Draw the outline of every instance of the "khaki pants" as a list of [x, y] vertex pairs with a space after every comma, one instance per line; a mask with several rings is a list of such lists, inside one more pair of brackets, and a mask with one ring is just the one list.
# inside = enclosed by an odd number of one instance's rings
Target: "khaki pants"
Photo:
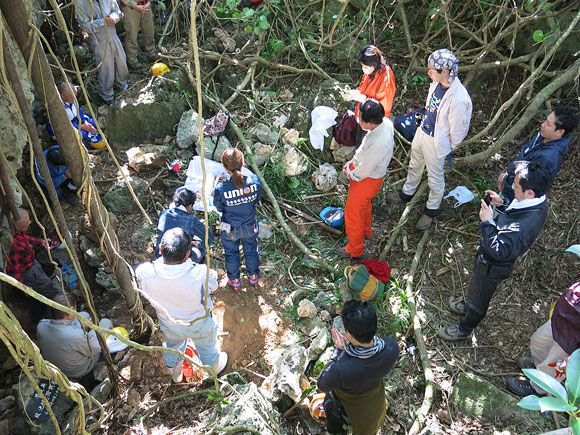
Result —
[[[558, 382], [562, 382], [565, 378], [565, 370], [559, 369], [559, 363], [569, 356], [553, 338], [552, 333], [551, 320], [548, 320], [533, 334], [530, 340], [530, 349], [536, 368], [555, 378]], [[532, 385], [537, 392], [541, 394], [546, 392], [532, 381]]]
[[437, 213], [444, 194], [445, 183], [444, 178], [444, 170], [445, 158], [438, 157], [436, 148], [434, 138], [428, 135], [419, 126], [412, 142], [411, 155], [407, 178], [402, 190], [403, 194], [412, 196], [416, 191], [421, 180], [424, 169], [427, 168], [428, 182], [430, 190], [429, 196], [426, 204], [426, 208], [433, 211], [433, 218]]
[[154, 31], [153, 16], [151, 10], [143, 15], [138, 11], [127, 6], [123, 8], [124, 18], [124, 25], [126, 33], [125, 45], [128, 65], [137, 63], [137, 55], [139, 50], [138, 41], [138, 34], [141, 29], [143, 38], [144, 51], [150, 60], [156, 56], [154, 37]]

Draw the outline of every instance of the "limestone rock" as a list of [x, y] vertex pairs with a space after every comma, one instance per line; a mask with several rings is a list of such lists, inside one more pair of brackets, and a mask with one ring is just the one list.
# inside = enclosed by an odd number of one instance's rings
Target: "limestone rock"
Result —
[[252, 147], [254, 160], [258, 166], [262, 166], [268, 161], [271, 156], [274, 149], [271, 145], [266, 144], [259, 142], [255, 142]]
[[299, 132], [298, 131], [294, 129], [290, 129], [282, 128], [282, 133], [283, 135], [282, 140], [284, 145], [289, 145], [294, 146], [294, 147], [298, 145], [299, 136]]
[[333, 320], [332, 328], [337, 329], [340, 333], [344, 335], [345, 333], [344, 325], [341, 317], [340, 316], [336, 316]]
[[110, 292], [117, 293], [120, 291], [120, 287], [116, 280], [113, 276], [110, 269], [109, 265], [104, 261], [99, 267], [97, 272], [95, 276], [95, 280], [97, 284], [98, 284]]
[[311, 343], [308, 349], [308, 356], [309, 360], [316, 360], [324, 351], [328, 345], [331, 338], [330, 332], [326, 328], [321, 330], [317, 336]]
[[307, 163], [302, 155], [298, 151], [297, 149], [289, 145], [284, 146], [284, 150], [283, 165], [287, 176], [297, 176], [303, 174], [307, 169]]
[[326, 348], [319, 357], [315, 366], [313, 373], [313, 378], [317, 378], [322, 370], [323, 367], [327, 365], [330, 361], [335, 350], [335, 346], [331, 346]]
[[307, 299], [304, 299], [300, 301], [297, 311], [298, 316], [301, 317], [313, 318], [316, 316], [317, 310], [315, 305], [311, 301]]
[[88, 265], [92, 267], [98, 268], [106, 259], [104, 255], [97, 246], [93, 246], [89, 241], [89, 240], [85, 235], [80, 235], [79, 240], [79, 245], [83, 253], [85, 259]]
[[313, 318], [305, 318], [301, 319], [297, 326], [298, 326], [299, 331], [303, 334], [311, 337], [317, 335], [321, 330], [326, 329], [326, 325], [318, 316]]
[[[178, 146], [183, 149], [187, 148], [195, 144], [197, 154], [201, 156], [201, 144], [199, 140], [198, 123], [198, 113], [192, 109], [183, 113], [179, 122], [176, 140]], [[223, 152], [232, 145], [225, 135], [218, 138], [203, 137], [204, 151], [204, 156], [213, 160], [219, 161]]]
[[542, 427], [548, 428], [549, 420], [539, 413], [526, 410], [517, 406], [519, 399], [503, 391], [484, 379], [476, 375], [469, 373], [461, 373], [458, 378], [454, 386], [450, 401], [464, 414], [478, 417], [490, 421], [497, 421], [497, 419], [510, 420], [514, 424], [526, 422], [532, 420], [537, 424]]
[[[104, 403], [109, 395], [112, 389], [112, 384], [109, 377], [107, 377], [95, 387], [93, 389], [90, 393], [92, 397], [99, 401], [99, 402]], [[69, 415], [64, 428], [63, 433], [65, 435], [71, 435], [76, 434], [74, 427], [74, 421], [77, 415], [78, 409], [79, 408], [75, 408]], [[86, 425], [89, 426], [96, 423], [96, 418], [94, 417], [99, 414], [93, 413], [87, 417]], [[86, 399], [82, 402], [87, 406]]]
[[319, 314], [320, 319], [324, 321], [325, 322], [329, 323], [332, 321], [332, 317], [330, 313], [326, 310], [321, 310]]
[[332, 190], [337, 184], [338, 175], [336, 170], [333, 166], [328, 163], [324, 163], [314, 172], [312, 176], [312, 180], [318, 190], [325, 192]]
[[353, 298], [351, 293], [345, 280], [339, 284], [339, 292], [342, 299], [345, 302], [352, 300]]
[[256, 126], [256, 130], [255, 134], [259, 141], [270, 145], [278, 143], [279, 134], [278, 132], [272, 131], [269, 127], [261, 123]]
[[158, 170], [165, 166], [167, 160], [167, 156], [156, 151], [147, 151], [139, 147], [133, 147], [126, 151], [128, 158], [128, 165], [136, 171], [138, 172], [150, 170]]
[[272, 374], [264, 381], [264, 387], [274, 398], [280, 393], [288, 396], [295, 401], [300, 398], [302, 391], [300, 380], [308, 364], [307, 352], [305, 348], [298, 344], [294, 343], [284, 350], [280, 356], [274, 361]]
[[332, 153], [336, 161], [341, 162], [345, 162], [349, 160], [353, 157], [356, 150], [355, 147], [352, 147], [342, 146], [336, 150]]
[[269, 222], [264, 219], [264, 221], [259, 222], [259, 233], [258, 235], [259, 239], [268, 239], [272, 237], [274, 233], [274, 230], [272, 226]]
[[[113, 184], [103, 198], [103, 201], [106, 207], [112, 212], [117, 215], [122, 215], [134, 213], [139, 213], [139, 209], [126, 185], [125, 181], [121, 180]], [[144, 202], [147, 197], [145, 190], [147, 182], [140, 178], [136, 177], [127, 177], [130, 184], [140, 202]]]

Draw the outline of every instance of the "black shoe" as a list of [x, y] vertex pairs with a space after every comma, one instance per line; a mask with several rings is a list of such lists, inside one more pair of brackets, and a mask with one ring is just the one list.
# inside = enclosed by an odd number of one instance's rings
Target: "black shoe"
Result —
[[530, 357], [520, 356], [522, 357], [518, 357], [516, 361], [518, 366], [522, 369], [536, 368], [535, 367], [534, 360]]
[[339, 257], [348, 259], [352, 258], [351, 254], [346, 252], [344, 248], [345, 247], [339, 247], [335, 249], [335, 252]]
[[443, 339], [447, 341], [454, 341], [465, 340], [471, 337], [471, 332], [466, 332], [461, 329], [458, 325], [447, 327], [441, 327], [438, 332], [438, 336]]
[[511, 377], [506, 379], [506, 384], [509, 390], [515, 394], [521, 396], [527, 396], [532, 395], [543, 396], [546, 394], [541, 394], [537, 392], [532, 386], [530, 380], [519, 378]]

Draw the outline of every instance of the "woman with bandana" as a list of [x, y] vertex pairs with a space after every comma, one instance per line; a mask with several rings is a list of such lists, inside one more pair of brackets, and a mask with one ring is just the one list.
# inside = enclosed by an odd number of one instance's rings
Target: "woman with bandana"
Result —
[[428, 59], [428, 74], [432, 81], [430, 85], [426, 106], [420, 126], [417, 131], [412, 142], [410, 163], [406, 181], [400, 193], [392, 192], [387, 195], [387, 201], [393, 203], [408, 201], [412, 198], [421, 180], [423, 172], [426, 166], [430, 191], [424, 211], [416, 226], [420, 230], [426, 230], [438, 214], [445, 187], [444, 174], [444, 165], [447, 156], [451, 157], [451, 150], [459, 145], [464, 139], [468, 133], [472, 111], [472, 102], [467, 90], [458, 78], [458, 60], [449, 49], [441, 49], [432, 53]]
[[[396, 92], [396, 86], [393, 72], [379, 48], [372, 45], [367, 45], [361, 49], [357, 57], [362, 69], [363, 75], [360, 86], [354, 90], [348, 91], [345, 96], [347, 99], [355, 101], [354, 116], [358, 123], [360, 107], [368, 98], [373, 98], [379, 101], [385, 110], [385, 117], [389, 117], [392, 109], [394, 97]], [[356, 133], [356, 147], [360, 146], [365, 133], [358, 125]], [[331, 149], [335, 149], [339, 146], [331, 145]]]

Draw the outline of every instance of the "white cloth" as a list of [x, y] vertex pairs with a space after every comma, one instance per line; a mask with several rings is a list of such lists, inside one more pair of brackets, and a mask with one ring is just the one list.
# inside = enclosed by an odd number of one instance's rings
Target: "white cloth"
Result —
[[[220, 178], [230, 178], [223, 165], [219, 162], [204, 158], [204, 163], [206, 175], [206, 181], [204, 190], [208, 212], [213, 211], [218, 212], [213, 203], [213, 194]], [[187, 172], [187, 176], [185, 186], [193, 192], [202, 192], [203, 176], [200, 156], [194, 156], [190, 162]], [[193, 210], [204, 211], [202, 199], [197, 199], [193, 206]], [[245, 165], [242, 169], [242, 175], [249, 176], [255, 175]]]
[[[437, 111], [434, 136], [438, 157], [444, 158], [466, 138], [469, 129], [472, 112], [472, 104], [471, 99], [466, 89], [458, 78], [455, 79], [443, 97]], [[436, 81], [430, 84], [428, 96], [426, 101], [429, 102], [431, 96], [438, 84]]]
[[317, 106], [311, 111], [312, 125], [309, 132], [310, 141], [314, 149], [323, 150], [324, 144], [324, 138], [329, 136], [327, 129], [337, 124], [335, 118], [339, 115], [337, 111], [327, 106]]
[[[205, 315], [204, 301], [205, 297], [205, 285], [207, 266], [194, 263], [189, 259], [180, 264], [170, 265], [164, 263], [163, 256], [154, 261], [139, 265], [135, 271], [140, 291], [150, 302], [156, 310], [158, 318], [167, 325], [188, 325], [193, 320]], [[216, 271], [210, 269], [209, 276], [209, 294], [218, 288]], [[209, 297], [206, 306], [211, 309], [213, 305]]]
[[354, 170], [350, 173], [350, 177], [356, 181], [360, 181], [366, 178], [371, 178], [378, 179], [384, 177], [393, 154], [394, 142], [394, 129], [392, 121], [387, 118], [383, 118], [383, 122], [374, 129], [368, 132], [363, 139], [352, 160]]
[[426, 206], [430, 210], [438, 210], [443, 197], [445, 187], [444, 172], [445, 158], [438, 156], [434, 143], [434, 138], [428, 135], [419, 127], [412, 141], [410, 162], [406, 181], [403, 187], [402, 192], [407, 195], [413, 195], [417, 189], [422, 177], [425, 167], [427, 168], [428, 180], [430, 191]]
[[507, 211], [513, 209], [521, 209], [535, 206], [545, 201], [546, 199], [546, 195], [542, 195], [541, 197], [525, 199], [521, 201], [518, 200], [514, 198], [514, 199], [510, 204], [506, 210]]

